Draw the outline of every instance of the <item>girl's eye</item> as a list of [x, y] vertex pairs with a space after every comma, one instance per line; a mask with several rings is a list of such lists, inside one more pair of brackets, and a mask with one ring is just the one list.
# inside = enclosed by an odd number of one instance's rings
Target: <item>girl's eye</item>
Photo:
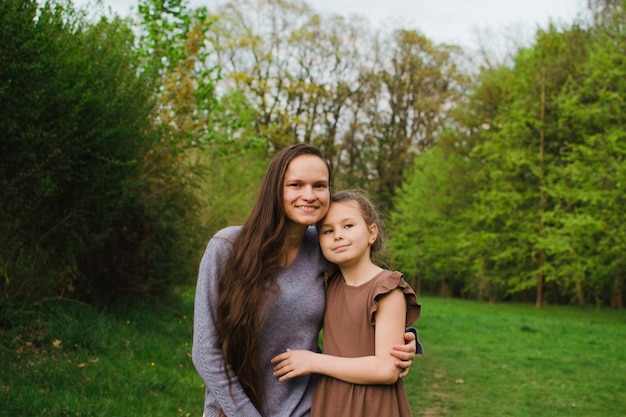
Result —
[[346, 228], [350, 228], [354, 226], [351, 224], [347, 224], [343, 227]]
[[322, 231], [322, 234], [327, 234], [332, 233], [332, 229], [326, 229]]

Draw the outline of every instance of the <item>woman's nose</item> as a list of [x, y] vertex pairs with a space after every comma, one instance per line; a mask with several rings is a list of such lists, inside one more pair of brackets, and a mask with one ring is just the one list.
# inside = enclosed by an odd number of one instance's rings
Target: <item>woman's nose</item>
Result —
[[306, 186], [303, 190], [303, 198], [309, 201], [314, 200], [315, 200], [316, 196], [312, 187], [310, 186]]

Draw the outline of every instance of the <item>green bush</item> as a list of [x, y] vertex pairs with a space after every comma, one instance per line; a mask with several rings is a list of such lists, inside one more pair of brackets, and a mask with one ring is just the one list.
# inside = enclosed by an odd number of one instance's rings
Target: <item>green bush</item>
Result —
[[153, 126], [155, 80], [148, 70], [144, 72], [135, 49], [135, 38], [130, 22], [116, 18], [89, 23], [70, 5], [46, 4], [39, 10], [35, 0], [5, 0], [0, 5], [0, 54], [4, 57], [0, 72], [1, 143], [0, 178], [0, 297], [34, 300], [52, 296], [66, 295], [92, 302], [105, 303], [124, 297], [140, 297], [163, 294], [174, 284], [188, 279], [197, 257], [181, 240], [195, 233], [187, 218], [193, 214], [194, 206], [180, 171], [173, 167], [166, 147], [162, 146], [158, 128]]

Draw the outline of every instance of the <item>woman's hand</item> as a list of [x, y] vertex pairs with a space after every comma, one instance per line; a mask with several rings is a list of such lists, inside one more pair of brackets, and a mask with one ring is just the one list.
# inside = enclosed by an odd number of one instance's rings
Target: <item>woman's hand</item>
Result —
[[396, 358], [396, 366], [402, 370], [402, 371], [398, 377], [402, 378], [407, 376], [412, 365], [412, 359], [416, 356], [417, 346], [415, 334], [411, 332], [405, 332], [404, 337], [407, 344], [401, 345], [394, 345], [392, 350], [391, 355]]

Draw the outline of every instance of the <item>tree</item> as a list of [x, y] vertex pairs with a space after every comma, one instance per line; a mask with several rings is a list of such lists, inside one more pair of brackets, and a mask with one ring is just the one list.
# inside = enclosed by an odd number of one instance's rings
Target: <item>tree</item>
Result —
[[[536, 303], [578, 301], [580, 305], [593, 298], [597, 303], [618, 306], [623, 298], [622, 257], [616, 254], [623, 249], [623, 215], [616, 208], [623, 203], [620, 185], [623, 178], [623, 107], [621, 99], [623, 73], [612, 66], [622, 61], [621, 29], [605, 21], [596, 31], [586, 31], [576, 25], [560, 33], [552, 28], [537, 33], [536, 45], [519, 51], [513, 67], [484, 68], [470, 93], [455, 112], [455, 128], [443, 133], [431, 152], [422, 153], [398, 195], [393, 216], [392, 243], [402, 268], [438, 284], [437, 289], [452, 288], [453, 292], [480, 298], [485, 294], [491, 300], [504, 298], [524, 300], [535, 289]], [[456, 271], [464, 271], [459, 280]]]
[[[132, 49], [134, 39], [131, 28], [119, 19], [104, 19], [93, 25], [86, 24], [70, 4], [47, 3], [38, 10], [36, 1], [8, 0], [0, 3], [0, 47], [5, 60], [0, 71], [0, 103], [5, 110], [0, 118], [3, 155], [11, 155], [0, 162], [1, 215], [4, 220], [0, 229], [2, 241], [0, 259], [3, 277], [2, 296], [37, 297], [75, 291], [85, 297], [94, 297], [103, 276], [119, 283], [116, 289], [132, 287], [134, 270], [118, 271], [119, 252], [105, 253], [110, 243], [126, 226], [128, 213], [138, 210], [136, 178], [141, 157], [150, 147], [153, 138], [147, 123], [151, 109], [151, 80], [138, 74], [138, 67]], [[100, 271], [100, 275], [90, 275], [93, 270]]]
[[467, 79], [456, 65], [461, 54], [460, 48], [443, 44], [436, 45], [415, 30], [394, 30], [390, 38], [380, 37], [374, 47], [375, 55], [373, 68], [362, 75], [362, 111], [365, 116], [362, 124], [363, 136], [367, 138], [360, 154], [373, 158], [370, 163], [376, 174], [376, 194], [386, 210], [391, 208], [395, 190], [401, 184], [404, 173], [413, 157], [433, 145], [447, 124], [450, 111], [455, 107]]
[[419, 291], [424, 281], [430, 288], [439, 288], [442, 296], [463, 294], [470, 289], [466, 287], [464, 277], [471, 273], [458, 249], [464, 244], [467, 225], [462, 220], [466, 210], [471, 206], [464, 195], [458, 192], [464, 177], [461, 173], [468, 169], [467, 162], [453, 153], [447, 153], [444, 147], [435, 146], [414, 159], [414, 166], [397, 195], [396, 206], [391, 214], [390, 241], [394, 261], [402, 271], [414, 279], [413, 284]]
[[[564, 153], [567, 162], [555, 178], [555, 192], [564, 213], [561, 219], [561, 229], [568, 234], [568, 245], [563, 250], [575, 271], [571, 271], [581, 282], [580, 286], [588, 289], [597, 303], [623, 309], [625, 264], [623, 254], [626, 247], [623, 209], [624, 201], [623, 187], [626, 176], [625, 162], [626, 152], [626, 138], [623, 97], [626, 92], [624, 61], [626, 46], [623, 22], [624, 16], [623, 2], [620, 7], [605, 10], [605, 16], [591, 31], [589, 56], [582, 66], [583, 82], [569, 82], [559, 101], [562, 111], [560, 125], [571, 125], [571, 130], [577, 132], [579, 140], [569, 143]], [[580, 294], [579, 301], [585, 302]]]
[[358, 18], [346, 19], [342, 17], [317, 14], [306, 3], [270, 0], [255, 3], [253, 8], [250, 1], [240, 0], [228, 3], [221, 8], [212, 36], [226, 82], [235, 83], [256, 110], [257, 135], [267, 137], [273, 149], [279, 149], [290, 143], [305, 142], [317, 144], [325, 153], [333, 166], [335, 187], [341, 188], [358, 186], [370, 190], [384, 211], [391, 207], [394, 189], [399, 186], [404, 171], [413, 155], [431, 145], [446, 122], [446, 112], [455, 104], [455, 97], [464, 78], [455, 66], [460, 49], [443, 45], [437, 47], [416, 31], [398, 30], [376, 40], [365, 21]]

